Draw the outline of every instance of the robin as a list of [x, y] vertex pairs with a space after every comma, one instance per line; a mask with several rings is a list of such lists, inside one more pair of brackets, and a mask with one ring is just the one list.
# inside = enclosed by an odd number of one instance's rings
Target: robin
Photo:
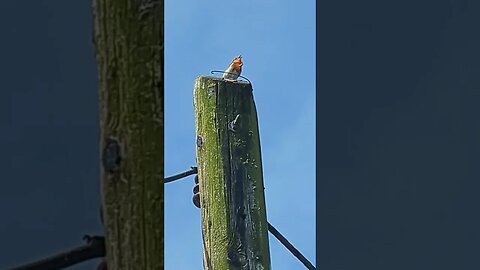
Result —
[[238, 77], [241, 73], [243, 64], [241, 55], [240, 55], [236, 57], [235, 57], [229, 66], [225, 71], [224, 76], [223, 74], [223, 79], [231, 81], [236, 81]]

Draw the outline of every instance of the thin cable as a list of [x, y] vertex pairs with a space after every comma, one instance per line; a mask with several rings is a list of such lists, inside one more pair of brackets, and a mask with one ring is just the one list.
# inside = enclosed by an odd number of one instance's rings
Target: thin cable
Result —
[[172, 182], [180, 179], [197, 173], [197, 167], [191, 167], [191, 169], [187, 171], [171, 176], [164, 179], [164, 183]]
[[64, 252], [30, 263], [20, 266], [9, 269], [11, 270], [52, 270], [63, 269], [88, 260], [103, 257], [105, 256], [105, 238], [101, 236], [91, 236], [87, 235], [83, 237], [86, 242], [86, 244], [68, 251]]
[[273, 234], [289, 251], [307, 267], [307, 269], [312, 270], [316, 270], [315, 266], [312, 265], [300, 252], [277, 230], [276, 230], [274, 226], [267, 222], [268, 224], [268, 228], [269, 232]]
[[252, 84], [249, 79], [243, 76], [239, 75], [238, 75], [235, 73], [223, 71], [218, 71], [214, 70], [210, 72], [212, 73], [210, 74], [219, 73], [235, 75], [244, 79], [247, 80], [250, 85], [252, 85]]
[[[307, 269], [312, 270], [316, 270], [315, 266], [313, 266], [313, 264], [309, 262], [307, 258], [301, 254], [301, 252], [292, 245], [275, 227], [268, 222], [267, 221], [268, 227], [268, 231], [278, 239], [292, 254], [304, 264]], [[187, 171], [165, 178], [165, 183], [172, 182], [180, 179], [197, 173], [198, 172], [197, 167], [191, 167], [191, 169]]]

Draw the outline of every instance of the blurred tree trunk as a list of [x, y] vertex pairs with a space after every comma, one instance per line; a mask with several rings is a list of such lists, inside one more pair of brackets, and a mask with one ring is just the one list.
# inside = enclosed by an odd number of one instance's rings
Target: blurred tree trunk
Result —
[[99, 77], [100, 123], [100, 147], [103, 170], [101, 174], [103, 215], [106, 240], [105, 244], [108, 269], [163, 269], [164, 261], [163, 237], [164, 225], [163, 168], [164, 142], [163, 131], [164, 125], [163, 118], [163, 59], [163, 1], [129, 0], [93, 0], [94, 26], [94, 39]]

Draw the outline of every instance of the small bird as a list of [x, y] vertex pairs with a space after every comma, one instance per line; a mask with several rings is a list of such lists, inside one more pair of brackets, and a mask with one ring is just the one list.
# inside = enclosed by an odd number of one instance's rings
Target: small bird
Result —
[[236, 57], [235, 57], [229, 66], [225, 71], [224, 76], [223, 74], [223, 79], [231, 81], [236, 81], [238, 77], [241, 73], [243, 64], [241, 55], [240, 55]]

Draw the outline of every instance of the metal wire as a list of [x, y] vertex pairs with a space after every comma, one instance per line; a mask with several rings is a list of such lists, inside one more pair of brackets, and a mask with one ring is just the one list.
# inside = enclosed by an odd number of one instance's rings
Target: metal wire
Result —
[[[210, 72], [212, 73], [210, 74], [218, 73], [229, 74], [233, 75], [237, 75], [238, 74], [224, 71], [218, 71], [214, 70]], [[242, 78], [248, 81], [249, 84], [252, 85], [251, 81], [247, 78], [243, 76], [239, 75], [238, 76], [238, 77]]]
[[[310, 263], [306, 257], [301, 254], [301, 252], [292, 245], [275, 227], [268, 222], [267, 221], [268, 227], [268, 231], [273, 235], [300, 261], [304, 264], [307, 269], [312, 270], [316, 270], [315, 265], [314, 267], [312, 263]], [[165, 183], [172, 182], [180, 179], [197, 173], [197, 167], [191, 167], [191, 169], [187, 171], [165, 178]]]
[[197, 173], [197, 167], [191, 167], [191, 169], [189, 170], [175, 175], [165, 178], [164, 183], [167, 183], [172, 182], [176, 180], [182, 179], [183, 178]]
[[268, 228], [269, 232], [277, 238], [291, 253], [305, 265], [307, 269], [312, 270], [316, 270], [315, 266], [308, 261], [300, 252], [277, 230], [274, 226], [267, 222], [268, 224]]

